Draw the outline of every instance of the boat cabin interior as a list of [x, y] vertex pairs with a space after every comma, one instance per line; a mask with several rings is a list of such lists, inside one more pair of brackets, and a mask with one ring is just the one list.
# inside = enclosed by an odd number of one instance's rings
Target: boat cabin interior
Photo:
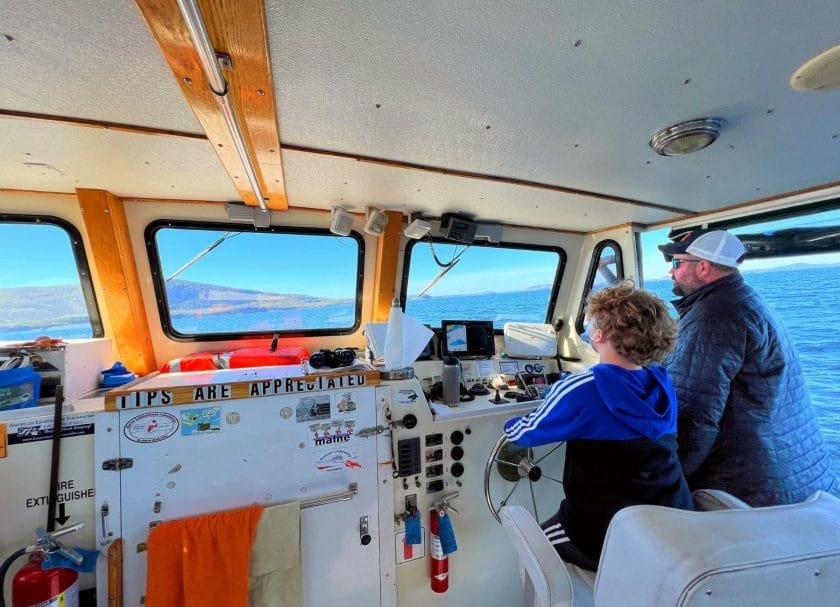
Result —
[[[418, 607], [422, 605], [747, 605], [832, 604], [840, 590], [836, 503], [827, 498], [768, 513], [720, 500], [688, 521], [654, 510], [626, 516], [605, 549], [598, 575], [565, 567], [532, 524], [553, 514], [563, 494], [563, 444], [524, 450], [500, 438], [504, 421], [538, 407], [549, 385], [598, 362], [584, 332], [585, 299], [592, 292], [625, 279], [670, 299], [669, 267], [655, 246], [699, 226], [729, 229], [748, 249], [743, 268], [786, 318], [816, 319], [796, 336], [836, 470], [840, 471], [837, 393], [820, 373], [836, 369], [840, 341], [823, 333], [840, 296], [840, 3], [825, 0], [803, 3], [651, 1], [541, 3], [217, 0], [9, 0], [0, 11], [0, 243], [0, 547], [6, 600], [22, 587], [17, 550], [35, 545], [89, 550], [74, 586], [83, 606], [198, 605], [215, 577], [231, 581], [211, 605], [258, 605]], [[750, 534], [769, 527], [792, 532], [787, 552]], [[177, 533], [194, 534], [194, 554], [166, 551]], [[195, 530], [210, 517], [221, 522], [215, 545]], [[672, 566], [703, 561], [728, 575]], [[661, 599], [650, 587], [666, 579]]]

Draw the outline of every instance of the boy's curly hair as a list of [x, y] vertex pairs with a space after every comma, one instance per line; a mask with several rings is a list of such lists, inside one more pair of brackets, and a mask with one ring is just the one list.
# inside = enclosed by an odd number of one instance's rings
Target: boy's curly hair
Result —
[[587, 313], [597, 327], [612, 344], [618, 354], [641, 366], [662, 360], [673, 348], [677, 337], [677, 324], [669, 315], [664, 302], [651, 292], [636, 288], [631, 281], [625, 281], [616, 285], [590, 294], [587, 300]]

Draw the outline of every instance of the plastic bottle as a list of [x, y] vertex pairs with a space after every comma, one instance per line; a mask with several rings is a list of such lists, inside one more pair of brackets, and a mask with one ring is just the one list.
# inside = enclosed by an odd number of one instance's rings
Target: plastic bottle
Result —
[[457, 406], [460, 402], [460, 385], [458, 361], [455, 357], [450, 355], [444, 360], [442, 375], [442, 392], [444, 404], [451, 406]]

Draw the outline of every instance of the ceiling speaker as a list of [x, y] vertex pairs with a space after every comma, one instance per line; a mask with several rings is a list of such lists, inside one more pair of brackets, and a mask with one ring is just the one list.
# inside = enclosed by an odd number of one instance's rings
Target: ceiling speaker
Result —
[[352, 215], [345, 208], [338, 206], [333, 206], [331, 210], [331, 217], [330, 232], [342, 236], [348, 236], [352, 230], [354, 219]]
[[372, 235], [378, 236], [382, 234], [389, 220], [389, 218], [387, 214], [381, 210], [374, 207], [367, 207], [367, 217], [364, 229], [365, 232]]

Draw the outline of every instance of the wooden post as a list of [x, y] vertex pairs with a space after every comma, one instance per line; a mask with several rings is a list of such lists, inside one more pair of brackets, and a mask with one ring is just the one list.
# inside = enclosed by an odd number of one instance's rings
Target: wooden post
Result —
[[390, 310], [396, 291], [397, 271], [399, 255], [399, 250], [402, 234], [402, 213], [395, 211], [385, 211], [389, 218], [384, 232], [379, 238], [378, 244], [374, 284], [373, 322], [383, 322], [388, 320]]
[[116, 348], [122, 361], [132, 371], [144, 376], [157, 368], [137, 270], [130, 239], [122, 200], [105, 190], [77, 189], [76, 193], [84, 219], [89, 243], [100, 281], [99, 298], [107, 307]]

